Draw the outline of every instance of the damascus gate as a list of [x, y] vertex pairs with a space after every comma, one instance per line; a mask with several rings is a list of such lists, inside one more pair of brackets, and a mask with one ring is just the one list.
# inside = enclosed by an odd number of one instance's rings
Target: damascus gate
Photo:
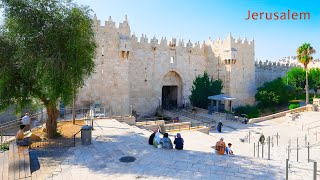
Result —
[[[87, 106], [90, 104], [99, 104], [114, 112], [118, 111], [124, 114], [129, 114], [132, 106], [134, 111], [141, 115], [150, 115], [156, 112], [157, 108], [161, 107], [165, 109], [169, 109], [177, 107], [182, 107], [190, 105], [189, 97], [191, 93], [191, 88], [195, 77], [206, 72], [214, 79], [221, 79], [223, 82], [223, 93], [232, 97], [236, 98], [233, 102], [234, 107], [241, 105], [250, 104], [254, 104], [255, 84], [255, 53], [253, 40], [249, 41], [245, 38], [235, 38], [230, 35], [222, 39], [219, 38], [215, 40], [210, 39], [200, 42], [192, 42], [189, 40], [161, 37], [157, 37], [149, 38], [143, 34], [139, 37], [132, 33], [130, 29], [129, 22], [126, 16], [123, 22], [116, 25], [110, 17], [103, 23], [94, 16], [94, 27], [97, 44], [95, 63], [96, 64], [95, 73], [86, 81], [84, 86], [77, 95], [76, 102], [77, 106]], [[145, 32], [151, 34], [154, 32]]]

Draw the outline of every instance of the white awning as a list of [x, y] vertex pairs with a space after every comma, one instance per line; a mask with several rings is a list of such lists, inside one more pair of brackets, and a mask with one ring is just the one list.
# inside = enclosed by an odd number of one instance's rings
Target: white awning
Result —
[[224, 94], [218, 94], [220, 95], [209, 96], [208, 99], [212, 100], [216, 100], [220, 101], [225, 100], [233, 100], [237, 99]]

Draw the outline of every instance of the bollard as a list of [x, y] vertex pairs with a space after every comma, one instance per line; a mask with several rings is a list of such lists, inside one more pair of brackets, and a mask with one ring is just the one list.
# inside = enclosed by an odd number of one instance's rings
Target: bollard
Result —
[[268, 160], [270, 160], [270, 135], [268, 138]]
[[305, 136], [305, 146], [307, 146], [307, 133]]
[[313, 173], [313, 180], [316, 180], [317, 178], [317, 163], [315, 160], [314, 164]]
[[290, 158], [290, 146], [288, 144], [288, 161]]
[[258, 142], [257, 151], [258, 149], [257, 153], [257, 157], [259, 157], [259, 140]]
[[261, 149], [262, 153], [262, 158], [264, 158], [264, 144], [262, 144], [262, 151]]
[[308, 151], [308, 162], [310, 162], [310, 150], [309, 141], [308, 143], [308, 147], [307, 145]]
[[277, 133], [277, 147], [278, 145], [278, 137], [279, 139], [278, 131]]
[[298, 136], [297, 138], [297, 163], [298, 161], [299, 152], [298, 154], [299, 151], [299, 147], [298, 140]]
[[288, 180], [288, 178], [289, 170], [288, 172], [289, 166], [289, 159], [286, 159], [286, 180]]
[[270, 135], [268, 138], [268, 160], [270, 160]]
[[254, 158], [255, 156], [255, 142], [254, 144]]

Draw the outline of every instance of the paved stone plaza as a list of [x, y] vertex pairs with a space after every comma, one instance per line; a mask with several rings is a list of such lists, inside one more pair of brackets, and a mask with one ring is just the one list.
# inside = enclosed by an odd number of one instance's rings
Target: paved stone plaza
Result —
[[[185, 140], [185, 150], [181, 151], [175, 150], [156, 149], [146, 143], [151, 132], [110, 119], [95, 121], [95, 129], [93, 132], [93, 144], [88, 146], [79, 146], [68, 151], [69, 155], [58, 168], [55, 169], [53, 173], [49, 175], [47, 179], [285, 179], [285, 166], [286, 152], [285, 145], [290, 135], [295, 136], [302, 132], [294, 132], [302, 128], [299, 124], [301, 120], [312, 121], [319, 114], [311, 112], [307, 113], [303, 113], [301, 118], [297, 121], [288, 123], [286, 119], [281, 118], [251, 125], [233, 124], [229, 122], [225, 122], [225, 132], [218, 134], [213, 132], [209, 135], [203, 134], [199, 132], [183, 131], [182, 135]], [[274, 146], [271, 150], [271, 160], [266, 160], [267, 154], [265, 148], [265, 159], [253, 157], [253, 143], [242, 142], [238, 139], [245, 136], [249, 129], [253, 132], [263, 131], [267, 137], [269, 133], [280, 132], [281, 136], [279, 146]], [[292, 158], [289, 179], [312, 179], [312, 163], [307, 163], [302, 152], [301, 157], [302, 162], [294, 163], [294, 155]], [[232, 142], [236, 155], [232, 156], [222, 156], [214, 154], [212, 147], [221, 136], [224, 136], [226, 142]], [[118, 160], [125, 156], [134, 156], [137, 160], [132, 163], [122, 163]], [[253, 134], [251, 141], [256, 141], [258, 134]], [[172, 139], [174, 134], [170, 134]]]

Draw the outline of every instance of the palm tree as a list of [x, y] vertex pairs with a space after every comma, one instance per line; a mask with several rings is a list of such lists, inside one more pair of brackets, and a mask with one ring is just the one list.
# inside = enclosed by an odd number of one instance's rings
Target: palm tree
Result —
[[304, 68], [306, 71], [306, 83], [305, 87], [306, 93], [306, 104], [309, 104], [309, 95], [308, 78], [308, 71], [307, 67], [309, 63], [309, 62], [313, 60], [312, 54], [316, 53], [315, 49], [312, 47], [310, 43], [303, 43], [297, 50], [297, 57], [299, 62], [303, 64]]

